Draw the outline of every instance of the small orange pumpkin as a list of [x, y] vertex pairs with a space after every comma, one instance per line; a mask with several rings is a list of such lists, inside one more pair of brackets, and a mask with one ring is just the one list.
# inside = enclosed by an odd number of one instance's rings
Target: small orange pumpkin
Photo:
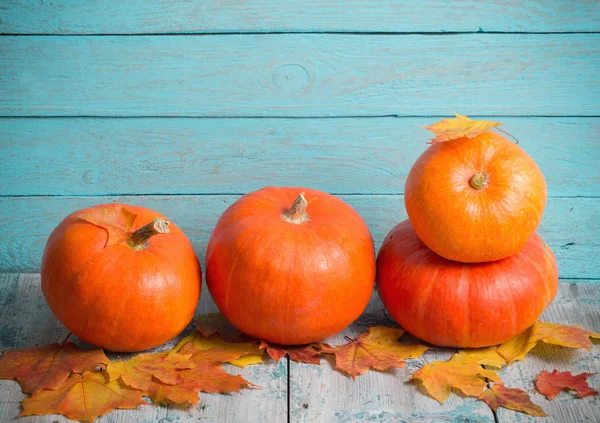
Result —
[[240, 330], [256, 338], [283, 345], [304, 344], [321, 340], [342, 330], [360, 315], [369, 301], [375, 281], [375, 265], [373, 241], [367, 226], [357, 212], [341, 200], [324, 192], [303, 188], [285, 188], [267, 187], [244, 196], [228, 208], [219, 219], [208, 245], [206, 263], [206, 281], [212, 296], [222, 313]]
[[[158, 213], [146, 208], [114, 203], [99, 205], [74, 212], [62, 221], [50, 235], [44, 253], [41, 270], [42, 290], [53, 313], [77, 337], [89, 343], [112, 351], [127, 352], [139, 351], [161, 345], [181, 332], [193, 317], [200, 294], [202, 277], [200, 264], [187, 237], [177, 226]], [[109, 230], [81, 218], [93, 214], [120, 213], [124, 211], [134, 218], [130, 233], [112, 245], [108, 245]]]
[[551, 250], [538, 235], [534, 234], [520, 251], [511, 257], [494, 262], [466, 264], [445, 259], [431, 251], [417, 236], [407, 219], [393, 228], [384, 240], [377, 259], [377, 288], [382, 301], [390, 315], [405, 329], [414, 336], [438, 346], [466, 348], [476, 348], [494, 345], [510, 340], [530, 327], [555, 297], [558, 285], [556, 260]]
[[445, 258], [462, 262], [484, 262], [502, 259], [517, 253], [533, 235], [541, 220], [546, 203], [547, 191], [544, 176], [532, 158], [520, 147], [497, 133], [488, 131], [471, 138], [464, 137], [444, 142], [436, 142], [421, 155], [411, 169], [405, 185], [405, 206], [414, 230], [424, 243], [435, 252]]

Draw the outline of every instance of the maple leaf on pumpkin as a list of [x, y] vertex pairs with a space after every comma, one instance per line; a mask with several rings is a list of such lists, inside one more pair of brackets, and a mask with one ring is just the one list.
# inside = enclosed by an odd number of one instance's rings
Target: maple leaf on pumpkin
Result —
[[106, 230], [108, 235], [105, 247], [106, 248], [124, 241], [130, 238], [131, 234], [130, 230], [137, 215], [130, 212], [121, 204], [116, 203], [100, 207], [95, 207], [83, 212], [77, 214], [77, 217]]
[[255, 339], [243, 333], [230, 323], [228, 319], [221, 313], [211, 313], [213, 314], [203, 315], [198, 318], [196, 325], [196, 329], [206, 337], [210, 337], [215, 334], [220, 335], [224, 341], [234, 343], [253, 341]]
[[180, 380], [180, 372], [177, 370], [193, 368], [196, 364], [189, 359], [190, 355], [184, 355], [167, 351], [168, 352], [139, 354], [128, 360], [120, 361], [113, 361], [107, 365], [107, 370], [111, 381], [115, 380], [119, 378], [127, 385], [136, 389], [145, 390], [149, 388], [153, 377], [162, 382], [169, 385], [177, 384]]
[[529, 351], [540, 341], [550, 344], [572, 348], [584, 348], [589, 350], [592, 344], [589, 338], [600, 338], [600, 334], [574, 326], [556, 324], [541, 322], [537, 322], [520, 335], [498, 346], [497, 351], [506, 361], [509, 365], [512, 361], [522, 360]]
[[492, 388], [487, 390], [480, 395], [479, 399], [485, 402], [492, 410], [496, 412], [499, 406], [505, 408], [519, 412], [525, 413], [534, 416], [543, 417], [548, 416], [541, 407], [532, 402], [527, 392], [519, 389], [507, 388], [501, 383], [495, 383]]
[[505, 366], [506, 362], [504, 358], [497, 352], [497, 346], [492, 346], [490, 347], [479, 348], [469, 349], [464, 349], [459, 351], [460, 353], [465, 354], [472, 358], [477, 360], [480, 365], [482, 365], [494, 368], [499, 369]]
[[551, 400], [557, 396], [562, 390], [573, 390], [577, 392], [577, 398], [583, 398], [589, 396], [595, 396], [599, 394], [597, 390], [591, 388], [587, 383], [587, 378], [596, 374], [594, 373], [582, 373], [577, 375], [573, 375], [569, 372], [560, 372], [556, 369], [551, 373], [543, 370], [536, 378], [536, 386], [539, 392], [544, 395], [547, 399]]
[[80, 373], [95, 370], [98, 366], [103, 367], [110, 362], [102, 350], [81, 351], [75, 344], [68, 342], [61, 345], [56, 343], [46, 346], [6, 351], [0, 361], [0, 379], [11, 379], [16, 378], [19, 382], [24, 393], [32, 394], [45, 389], [56, 389], [63, 384], [71, 372]]
[[242, 368], [252, 364], [258, 364], [263, 362], [262, 358], [264, 354], [254, 343], [229, 343], [222, 339], [219, 335], [215, 334], [209, 337], [202, 335], [199, 331], [195, 331], [180, 341], [174, 349], [175, 352], [179, 352], [187, 343], [192, 343], [195, 348], [199, 350], [208, 350], [215, 349], [229, 352], [233, 352], [238, 354], [237, 358], [228, 361], [229, 363]]
[[310, 364], [320, 364], [320, 357], [321, 351], [315, 348], [321, 348], [324, 346], [331, 348], [329, 345], [323, 344], [311, 344], [306, 346], [296, 347], [278, 346], [280, 345], [269, 344], [264, 341], [260, 341], [259, 348], [266, 351], [269, 356], [277, 362], [287, 355], [292, 361]]
[[149, 405], [142, 398], [140, 391], [129, 387], [119, 380], [109, 381], [108, 375], [103, 372], [85, 372], [81, 374], [72, 374], [59, 386], [52, 390], [44, 390], [36, 392], [29, 398], [25, 398], [22, 403], [23, 410], [19, 416], [54, 414], [61, 414], [71, 419], [90, 422], [103, 415], [117, 408], [126, 409], [136, 408], [141, 405]]
[[444, 362], [435, 361], [427, 364], [412, 374], [411, 380], [420, 380], [429, 394], [440, 403], [444, 402], [448, 397], [452, 388], [458, 389], [468, 396], [477, 397], [482, 393], [487, 384], [486, 378], [496, 382], [501, 381], [496, 370], [486, 369], [481, 366], [478, 359], [460, 352], [453, 355], [448, 361]]
[[445, 118], [440, 121], [425, 127], [427, 129], [435, 134], [435, 138], [431, 139], [431, 143], [443, 142], [465, 137], [468, 138], [474, 138], [481, 134], [489, 131], [494, 127], [501, 126], [501, 123], [492, 121], [478, 120], [472, 120], [455, 112], [455, 118]]
[[189, 355], [195, 367], [179, 371], [179, 380], [176, 384], [170, 385], [153, 378], [148, 388], [144, 390], [144, 394], [150, 397], [155, 404], [168, 403], [197, 405], [198, 401], [198, 392], [219, 393], [239, 392], [243, 388], [257, 387], [239, 375], [233, 375], [226, 372], [220, 363], [233, 360], [240, 353], [213, 349], [200, 351], [194, 347], [192, 343], [187, 343], [180, 349], [179, 353]]
[[397, 341], [405, 332], [401, 329], [379, 326], [369, 328], [368, 332], [360, 335], [355, 339], [347, 338], [348, 344], [332, 347], [325, 344], [320, 345], [322, 353], [336, 354], [336, 368], [349, 374], [353, 379], [358, 375], [362, 375], [371, 368], [382, 371], [403, 366], [405, 359], [419, 357], [429, 348], [422, 345], [406, 345]]

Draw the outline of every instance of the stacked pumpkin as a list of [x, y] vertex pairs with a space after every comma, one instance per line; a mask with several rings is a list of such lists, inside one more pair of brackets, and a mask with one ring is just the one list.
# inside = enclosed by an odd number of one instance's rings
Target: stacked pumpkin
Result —
[[534, 323], [556, 295], [558, 280], [556, 261], [551, 250], [536, 232], [546, 204], [547, 192], [544, 176], [532, 158], [521, 147], [490, 129], [498, 124], [493, 122], [475, 121], [457, 114], [457, 119], [445, 119], [429, 127], [437, 135], [432, 144], [419, 158], [410, 171], [405, 188], [405, 204], [409, 219], [397, 225], [386, 237], [377, 258], [377, 284], [380, 297], [391, 316], [412, 335], [439, 346], [474, 348], [499, 344], [517, 336]]

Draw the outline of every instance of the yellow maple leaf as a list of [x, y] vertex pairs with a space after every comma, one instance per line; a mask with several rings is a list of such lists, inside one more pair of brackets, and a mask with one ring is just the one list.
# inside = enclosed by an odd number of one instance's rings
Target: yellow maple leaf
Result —
[[525, 356], [539, 341], [551, 344], [572, 348], [584, 348], [589, 350], [592, 344], [589, 338], [600, 338], [600, 334], [574, 326], [556, 324], [541, 322], [536, 322], [535, 324], [520, 335], [505, 343], [498, 346], [497, 351], [506, 361], [509, 365], [512, 361], [522, 360]]
[[465, 354], [474, 359], [476, 359], [479, 364], [482, 365], [499, 369], [505, 366], [506, 362], [504, 358], [497, 352], [497, 347], [495, 346], [481, 348], [469, 349], [460, 350], [459, 352]]
[[465, 137], [468, 138], [475, 138], [476, 136], [489, 131], [494, 127], [501, 126], [501, 123], [492, 121], [478, 120], [472, 120], [465, 116], [455, 113], [456, 118], [445, 118], [440, 121], [425, 127], [436, 135], [435, 138], [431, 139], [431, 143], [443, 142]]
[[410, 380], [420, 380], [429, 394], [440, 403], [444, 402], [448, 397], [452, 388], [458, 389], [468, 396], [479, 397], [482, 393], [487, 384], [486, 378], [495, 381], [500, 381], [497, 370], [485, 369], [479, 363], [478, 359], [472, 357], [466, 354], [460, 352], [453, 355], [450, 360], [443, 362], [435, 361], [425, 365], [420, 369], [414, 372]]
[[262, 363], [264, 352], [259, 349], [258, 345], [248, 342], [234, 343], [226, 342], [219, 334], [214, 334], [209, 337], [203, 335], [198, 331], [196, 331], [180, 341], [174, 349], [175, 352], [179, 352], [185, 344], [192, 342], [194, 347], [201, 351], [215, 349], [221, 350], [227, 352], [234, 352], [239, 353], [239, 357], [228, 361], [229, 363], [243, 368], [249, 365]]

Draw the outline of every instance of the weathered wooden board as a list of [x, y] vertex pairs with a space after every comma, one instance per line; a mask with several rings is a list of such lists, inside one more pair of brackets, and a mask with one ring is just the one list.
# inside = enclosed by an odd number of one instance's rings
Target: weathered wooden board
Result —
[[[176, 409], [169, 407], [142, 407], [136, 410], [117, 410], [104, 417], [97, 420], [98, 423], [167, 422], [183, 422], [205, 420], [217, 422], [237, 423], [241, 421], [264, 422], [281, 422], [287, 420], [287, 363], [284, 359], [277, 364], [269, 360], [261, 366], [249, 366], [242, 370], [234, 366], [228, 365], [227, 370], [232, 373], [241, 374], [248, 380], [262, 387], [262, 389], [247, 390], [229, 395], [205, 394], [201, 392], [199, 405], [186, 410]], [[41, 292], [39, 274], [0, 274], [0, 320], [3, 324], [0, 328], [0, 350], [43, 345], [62, 341], [68, 332], [54, 317], [49, 309]], [[20, 411], [19, 403], [24, 396], [17, 383], [0, 379], [0, 422], [12, 421]], [[203, 314], [218, 311], [204, 286], [197, 313]], [[71, 420], [58, 416], [23, 417], [17, 421], [24, 423], [43, 422], [70, 422]], [[172, 348], [179, 339], [192, 330], [190, 326], [184, 333], [163, 346], [156, 349], [156, 351]], [[75, 340], [82, 347], [92, 347], [82, 342]], [[109, 358], [115, 358], [117, 354], [111, 353]]]
[[509, 1], [463, 1], [458, 4], [440, 0], [415, 1], [405, 0], [382, 0], [375, 4], [368, 0], [343, 1], [281, 0], [208, 0], [200, 2], [192, 0], [128, 1], [93, 1], [59, 0], [50, 2], [38, 0], [13, 0], [5, 3], [0, 10], [0, 32], [24, 34], [161, 33], [259, 32], [352, 31], [401, 32], [496, 31], [600, 31], [600, 8], [596, 1], [563, 1], [541, 0], [523, 2]]
[[597, 77], [600, 66], [600, 34], [538, 35], [527, 34], [483, 36], [475, 34], [449, 36], [429, 35], [286, 34], [282, 35], [138, 36], [67, 37], [59, 36], [0, 36], [0, 115], [21, 116], [160, 116], [313, 116], [447, 115], [454, 109], [468, 115], [600, 115], [600, 82]]
[[[600, 422], [600, 397], [591, 397], [577, 400], [571, 393], [563, 392], [550, 402], [535, 390], [535, 378], [543, 370], [551, 372], [555, 369], [562, 371], [569, 371], [575, 374], [586, 372], [599, 373], [588, 380], [593, 388], [600, 390], [600, 344], [594, 344], [591, 351], [581, 350], [573, 350], [544, 344], [540, 344], [522, 361], [511, 364], [500, 374], [506, 386], [527, 390], [535, 403], [541, 406], [550, 417], [543, 420], [547, 422], [565, 423], [570, 422]], [[542, 316], [542, 321], [580, 326], [600, 333], [600, 284], [584, 284], [572, 282], [574, 283], [560, 283], [558, 296]], [[500, 423], [525, 422], [535, 422], [539, 419], [505, 409], [501, 409], [497, 412]]]
[[[205, 249], [212, 231], [220, 214], [240, 196], [233, 195], [213, 195], [191, 196], [173, 196], [49, 197], [18, 197], [0, 198], [0, 221], [5, 223], [0, 235], [0, 270], [34, 271], [39, 269], [44, 245], [53, 228], [70, 212], [90, 205], [109, 202], [116, 200], [126, 203], [146, 206], [166, 214], [185, 231], [196, 248], [196, 252], [203, 262]], [[600, 231], [600, 198], [550, 198], [539, 231], [557, 255], [560, 277], [567, 278], [600, 279], [600, 243], [597, 235]], [[406, 218], [402, 196], [370, 195], [340, 195], [362, 215], [372, 231], [377, 248], [392, 227]]]
[[[426, 423], [449, 422], [494, 422], [493, 412], [486, 405], [472, 398], [463, 398], [453, 395], [441, 405], [435, 400], [424, 393], [424, 388], [418, 384], [407, 382], [411, 373], [426, 364], [426, 360], [447, 360], [454, 352], [449, 349], [427, 352], [427, 357], [407, 361], [406, 367], [386, 372], [371, 371], [353, 380], [344, 374], [333, 369], [334, 360], [323, 360], [320, 367], [290, 361], [290, 421], [312, 423], [321, 422], [421, 422]], [[344, 331], [325, 341], [332, 345], [345, 344], [344, 335], [354, 338], [374, 325], [397, 326], [387, 314], [375, 291], [371, 301], [360, 318]]]
[[[310, 119], [228, 119], [139, 118], [123, 119], [101, 118], [0, 118], [0, 156], [5, 160], [0, 169], [0, 195], [66, 195], [247, 193], [266, 185], [293, 185], [314, 186], [335, 194], [403, 194], [406, 175], [417, 157], [426, 149], [431, 133], [420, 127], [435, 122], [438, 118], [388, 118]], [[546, 177], [550, 196], [600, 196], [600, 147], [600, 118], [492, 118], [503, 122], [503, 127], [519, 139], [521, 145], [539, 164]]]

